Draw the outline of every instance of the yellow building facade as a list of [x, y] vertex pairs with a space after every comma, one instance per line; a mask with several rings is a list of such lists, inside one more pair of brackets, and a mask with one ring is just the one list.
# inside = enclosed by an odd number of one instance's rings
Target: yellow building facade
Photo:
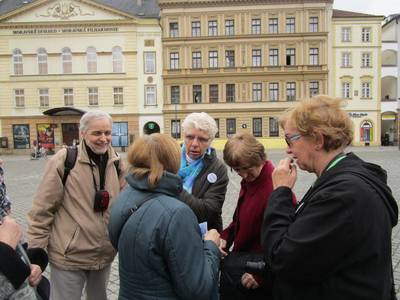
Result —
[[337, 10], [333, 10], [331, 35], [332, 41], [331, 55], [329, 55], [331, 69], [329, 74], [331, 84], [329, 94], [335, 97], [345, 99], [345, 104], [344, 109], [349, 113], [354, 125], [354, 131], [353, 146], [362, 146], [366, 145], [376, 146], [381, 144], [381, 40], [381, 23], [384, 16], [377, 16], [354, 12]]
[[148, 3], [140, 2], [134, 7], [119, 7], [112, 1], [69, 1], [44, 1], [38, 0], [29, 2], [19, 7], [15, 6], [9, 11], [1, 11], [0, 30], [0, 121], [1, 152], [28, 152], [30, 148], [39, 143], [49, 149], [56, 149], [64, 145], [69, 145], [79, 138], [78, 127], [80, 115], [85, 111], [101, 109], [110, 113], [113, 118], [113, 146], [124, 147], [135, 137], [147, 130], [163, 130], [162, 109], [161, 43], [161, 32], [158, 19], [158, 7], [153, 5], [149, 15]]
[[180, 139], [180, 123], [188, 113], [205, 111], [216, 119], [219, 127], [219, 135], [214, 143], [217, 148], [221, 147], [229, 136], [240, 131], [246, 131], [256, 136], [269, 148], [279, 148], [284, 147], [283, 133], [278, 124], [278, 119], [282, 112], [296, 103], [315, 94], [328, 94], [328, 60], [329, 34], [333, 1], [298, 1], [248, 0], [244, 1], [212, 0], [187, 1], [173, 0], [159, 0], [161, 19], [163, 50], [164, 112], [164, 131]]

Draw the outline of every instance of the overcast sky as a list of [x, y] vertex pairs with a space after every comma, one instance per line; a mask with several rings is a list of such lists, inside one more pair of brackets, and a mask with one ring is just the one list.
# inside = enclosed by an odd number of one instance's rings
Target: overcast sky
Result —
[[396, 13], [400, 13], [400, 0], [334, 0], [333, 6], [335, 10], [336, 9], [347, 10], [351, 11], [371, 14], [388, 16], [388, 15]]

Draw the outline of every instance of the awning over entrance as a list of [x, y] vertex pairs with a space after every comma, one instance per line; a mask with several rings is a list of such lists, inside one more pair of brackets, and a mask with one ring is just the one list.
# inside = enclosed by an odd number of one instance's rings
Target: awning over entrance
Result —
[[56, 107], [58, 108], [54, 108], [44, 111], [43, 114], [51, 116], [61, 116], [78, 115], [82, 115], [87, 112], [86, 111], [79, 109], [71, 107]]

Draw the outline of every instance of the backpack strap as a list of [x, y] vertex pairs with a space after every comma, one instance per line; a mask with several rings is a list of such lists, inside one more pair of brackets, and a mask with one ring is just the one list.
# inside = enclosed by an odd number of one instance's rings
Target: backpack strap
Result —
[[[78, 150], [76, 146], [70, 146], [65, 149], [67, 149], [67, 153], [66, 158], [64, 164], [64, 174], [62, 180], [62, 182], [64, 186], [71, 171], [74, 167], [77, 159], [77, 154]], [[121, 174], [120, 161], [121, 160], [117, 160], [113, 162], [116, 169], [118, 177], [119, 178]]]
[[77, 147], [75, 146], [70, 146], [72, 147], [67, 147], [67, 153], [66, 158], [64, 164], [64, 174], [62, 180], [63, 185], [65, 186], [66, 181], [70, 172], [74, 167], [76, 162], [77, 156]]

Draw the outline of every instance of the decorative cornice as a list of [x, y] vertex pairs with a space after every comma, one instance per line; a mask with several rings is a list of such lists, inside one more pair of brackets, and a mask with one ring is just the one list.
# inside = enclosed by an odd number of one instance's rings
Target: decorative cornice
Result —
[[333, 0], [189, 0], [191, 1], [185, 0], [158, 0], [158, 2], [160, 9], [170, 8], [174, 8], [199, 7], [222, 6], [231, 6], [235, 5], [236, 6], [243, 5], [248, 6], [252, 5], [279, 4], [294, 4], [317, 3], [328, 3], [333, 4]]

